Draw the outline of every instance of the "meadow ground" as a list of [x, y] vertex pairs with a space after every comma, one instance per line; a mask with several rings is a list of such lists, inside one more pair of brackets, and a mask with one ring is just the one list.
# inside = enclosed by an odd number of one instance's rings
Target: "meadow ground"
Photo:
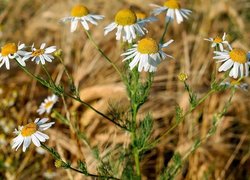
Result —
[[[118, 67], [123, 68], [121, 45], [115, 40], [114, 32], [104, 37], [103, 28], [111, 22], [116, 12], [122, 8], [134, 8], [149, 13], [152, 9], [148, 4], [153, 3], [160, 3], [164, 1], [136, 0], [87, 0], [83, 1], [61, 0], [0, 0], [0, 44], [2, 45], [7, 42], [24, 42], [28, 44], [34, 43], [38, 46], [45, 41], [49, 45], [54, 45], [63, 50], [63, 60], [73, 78], [82, 98], [87, 102], [104, 113], [108, 113], [110, 104], [127, 107], [129, 103], [124, 85], [112, 66], [105, 61], [87, 38], [82, 29], [78, 28], [76, 32], [70, 33], [69, 24], [59, 23], [60, 19], [68, 15], [72, 6], [77, 3], [82, 2], [94, 12], [105, 15], [105, 19], [99, 23], [98, 27], [90, 26], [93, 37], [104, 51]], [[217, 35], [222, 36], [224, 32], [228, 32], [228, 37], [233, 45], [250, 51], [250, 2], [246, 0], [190, 0], [182, 1], [182, 5], [194, 11], [189, 20], [179, 25], [175, 23], [169, 27], [166, 38], [175, 40], [167, 50], [176, 60], [167, 59], [160, 64], [156, 73], [149, 98], [140, 111], [139, 117], [150, 112], [154, 119], [153, 131], [152, 136], [156, 137], [170, 127], [174, 120], [176, 103], [180, 105], [184, 110], [189, 107], [188, 95], [182, 82], [178, 81], [177, 75], [181, 72], [185, 72], [189, 75], [188, 82], [199, 97], [205, 94], [210, 86], [212, 70], [215, 65], [213, 58], [213, 52], [209, 43], [203, 39]], [[19, 148], [17, 152], [11, 149], [10, 141], [14, 136], [13, 132], [16, 127], [33, 119], [37, 116], [36, 111], [39, 105], [51, 92], [26, 75], [18, 66], [11, 64], [11, 70], [7, 71], [3, 66], [0, 70], [0, 163], [0, 179], [46, 179], [46, 175], [54, 175], [53, 179], [88, 179], [80, 174], [67, 170], [56, 168], [52, 157], [48, 154], [40, 154], [33, 144], [24, 154]], [[237, 90], [230, 107], [218, 126], [215, 134], [210, 137], [194, 152], [184, 161], [176, 179], [190, 179], [194, 180], [207, 179], [250, 179], [250, 140], [249, 136], [250, 128], [250, 96], [249, 91]], [[168, 164], [174, 153], [178, 151], [181, 155], [185, 154], [197, 138], [206, 135], [211, 127], [213, 116], [222, 109], [230, 94], [229, 90], [222, 93], [215, 93], [203, 103], [154, 148], [146, 152], [141, 161], [142, 179], [155, 179]], [[73, 122], [77, 123], [91, 146], [99, 148], [100, 156], [106, 156], [113, 147], [129, 144], [128, 135], [90, 110], [71, 100], [66, 98], [66, 102]], [[87, 163], [89, 172], [96, 173], [96, 167], [98, 163], [88, 145], [77, 139], [72, 127], [70, 128], [61, 122], [52, 114], [50, 118], [57, 123], [46, 132], [50, 137], [48, 145], [55, 148], [64, 158], [70, 160], [75, 166], [77, 158], [83, 160]], [[55, 81], [68, 83], [63, 75], [64, 67], [55, 60], [47, 66]], [[160, 39], [164, 26], [164, 15], [159, 15], [159, 21], [148, 26], [150, 36]], [[43, 74], [41, 67], [34, 64], [28, 64], [28, 68], [37, 74]], [[61, 100], [56, 105], [55, 109], [65, 114], [65, 110]], [[244, 79], [249, 85], [250, 77]], [[119, 153], [114, 150], [113, 154]]]

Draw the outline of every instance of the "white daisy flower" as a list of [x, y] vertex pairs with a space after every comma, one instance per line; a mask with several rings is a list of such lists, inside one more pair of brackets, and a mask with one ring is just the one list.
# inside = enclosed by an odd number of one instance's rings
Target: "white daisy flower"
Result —
[[149, 22], [153, 22], [157, 21], [157, 18], [153, 16], [149, 16], [149, 18], [146, 13], [139, 11], [135, 11], [136, 16], [137, 18], [137, 22], [138, 22], [144, 25], [144, 24]]
[[106, 35], [110, 32], [117, 28], [116, 36], [116, 40], [120, 40], [122, 38], [123, 41], [128, 41], [130, 44], [134, 38], [135, 40], [137, 36], [137, 35], [142, 36], [147, 32], [145, 28], [144, 27], [145, 23], [149, 20], [145, 20], [137, 21], [136, 13], [129, 9], [124, 9], [119, 11], [118, 12], [115, 17], [115, 22], [113, 22], [104, 28], [104, 35]]
[[234, 87], [238, 89], [245, 90], [243, 91], [248, 91], [249, 87], [249, 84], [242, 82], [241, 83], [242, 79], [237, 79], [239, 80], [233, 80], [220, 83], [220, 86], [233, 87]]
[[170, 44], [174, 41], [173, 40], [169, 40], [168, 42], [163, 44], [159, 44], [154, 40], [151, 38], [142, 38], [138, 43], [133, 45], [132, 48], [128, 49], [127, 52], [123, 53], [122, 56], [126, 56], [126, 57], [123, 61], [134, 59], [130, 62], [129, 66], [131, 70], [139, 63], [138, 70], [140, 73], [143, 70], [147, 72], [154, 72], [157, 70], [157, 66], [161, 61], [161, 60], [166, 58], [167, 57], [173, 58], [173, 57], [163, 52], [162, 48], [166, 48]]
[[231, 77], [235, 78], [235, 79], [239, 77], [248, 76], [249, 74], [249, 67], [250, 61], [249, 63], [250, 56], [247, 52], [241, 49], [236, 49], [238, 48], [233, 49], [229, 48], [232, 50], [228, 51], [224, 51], [222, 52], [218, 51], [214, 51], [215, 56], [212, 58], [219, 60], [216, 62], [225, 62], [220, 66], [219, 71], [219, 72], [223, 71], [227, 71], [230, 69], [231, 69], [229, 75]]
[[35, 61], [38, 65], [41, 61], [41, 64], [45, 64], [46, 60], [48, 62], [53, 62], [51, 61], [55, 58], [50, 54], [56, 51], [56, 46], [52, 46], [45, 48], [46, 44], [47, 43], [42, 43], [40, 47], [40, 49], [36, 49], [33, 44], [31, 48], [32, 52], [26, 53], [26, 55], [22, 58], [25, 60], [30, 59], [28, 58], [32, 58], [31, 61]]
[[207, 38], [209, 39], [205, 38], [204, 40], [206, 40], [210, 42], [212, 42], [212, 43], [211, 47], [213, 48], [217, 46], [219, 47], [220, 51], [223, 51], [224, 49], [223, 44], [227, 45], [228, 47], [230, 46], [228, 41], [226, 39], [226, 33], [224, 33], [222, 38], [218, 36], [217, 36], [214, 38]]
[[180, 3], [176, 0], [168, 0], [162, 5], [164, 6], [160, 6], [155, 4], [152, 4], [150, 5], [157, 8], [152, 11], [153, 16], [154, 15], [158, 15], [163, 12], [166, 12], [166, 21], [174, 21], [172, 20], [176, 19], [178, 24], [179, 24], [185, 20], [183, 19], [188, 19], [188, 17], [191, 13], [192, 11], [190, 10], [181, 8], [181, 7]]
[[57, 96], [53, 94], [53, 95], [48, 97], [43, 101], [45, 102], [42, 102], [38, 110], [37, 111], [39, 114], [40, 115], [46, 112], [48, 114], [50, 113], [52, 108], [57, 101], [58, 100], [58, 96]]
[[80, 4], [75, 6], [74, 6], [71, 11], [71, 15], [70, 17], [66, 17], [61, 20], [64, 22], [70, 21], [71, 23], [71, 32], [74, 32], [76, 29], [79, 21], [81, 23], [85, 30], [89, 30], [89, 27], [88, 22], [93, 23], [91, 24], [97, 25], [97, 20], [101, 20], [105, 17], [101, 15], [90, 14], [88, 8], [85, 6]]
[[45, 142], [48, 138], [49, 140], [49, 136], [41, 132], [42, 131], [46, 130], [51, 127], [54, 123], [54, 122], [45, 123], [48, 121], [48, 118], [42, 118], [41, 121], [38, 117], [35, 121], [28, 124], [24, 126], [19, 127], [19, 130], [15, 129], [14, 133], [18, 136], [13, 139], [12, 149], [15, 149], [17, 152], [17, 150], [23, 143], [23, 147], [22, 149], [24, 153], [29, 146], [32, 140], [32, 142], [36, 145], [34, 146], [40, 147], [41, 145], [40, 141], [41, 142]]
[[26, 66], [25, 60], [21, 58], [23, 57], [20, 56], [24, 56], [27, 52], [22, 50], [25, 48], [25, 44], [21, 44], [17, 47], [15, 43], [8, 43], [1, 47], [0, 60], [0, 67], [2, 67], [5, 63], [6, 69], [10, 70], [10, 64], [9, 60], [12, 59], [16, 59], [22, 66]]

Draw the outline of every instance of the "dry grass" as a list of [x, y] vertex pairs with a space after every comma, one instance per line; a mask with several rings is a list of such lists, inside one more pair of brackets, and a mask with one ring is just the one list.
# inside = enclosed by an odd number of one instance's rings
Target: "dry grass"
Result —
[[[174, 120], [175, 106], [178, 102], [184, 109], [188, 109], [188, 95], [184, 91], [183, 85], [177, 81], [176, 75], [183, 70], [189, 74], [189, 83], [201, 97], [209, 88], [212, 66], [212, 53], [208, 43], [204, 42], [203, 38], [228, 32], [234, 45], [249, 49], [250, 32], [248, 33], [250, 16], [249, 12], [250, 4], [247, 0], [228, 1], [224, 0], [212, 1], [191, 0], [185, 4], [194, 11], [190, 20], [180, 25], [174, 24], [168, 31], [167, 39], [173, 38], [175, 41], [167, 51], [177, 59], [164, 61], [159, 67], [149, 99], [140, 112], [142, 115], [150, 111], [155, 118], [153, 136], [156, 137], [169, 127]], [[72, 73], [80, 92], [82, 98], [95, 107], [103, 112], [108, 112], [108, 104], [115, 101], [126, 105], [128, 101], [125, 88], [115, 71], [97, 52], [80, 29], [75, 33], [69, 33], [69, 26], [58, 23], [59, 19], [67, 15], [71, 6], [79, 1], [59, 0], [52, 1], [48, 0], [0, 0], [0, 22], [1, 26], [0, 43], [21, 41], [30, 44], [34, 42], [38, 46], [42, 41], [63, 49], [65, 63]], [[82, 176], [73, 172], [55, 169], [52, 158], [48, 155], [38, 155], [33, 147], [26, 153], [11, 151], [10, 141], [14, 127], [36, 117], [35, 111], [40, 103], [50, 92], [31, 79], [12, 64], [11, 70], [0, 69], [1, 100], [0, 105], [0, 119], [2, 127], [8, 126], [9, 130], [5, 132], [3, 127], [0, 131], [7, 139], [7, 144], [1, 145], [0, 152], [0, 179], [43, 179], [42, 173], [49, 169], [58, 173], [56, 179], [84, 179]], [[189, 157], [178, 176], [178, 179], [248, 179], [250, 162], [250, 141], [249, 137], [250, 127], [250, 96], [249, 92], [238, 91], [228, 112], [219, 126], [216, 134], [203, 143], [200, 148]], [[155, 179], [167, 165], [171, 157], [177, 149], [182, 155], [191, 147], [195, 139], [206, 135], [212, 123], [212, 116], [222, 108], [230, 92], [214, 95], [205, 102], [168, 136], [159, 143], [157, 147], [147, 153], [143, 159], [141, 168], [145, 179]], [[72, 121], [79, 122], [81, 130], [85, 133], [92, 147], [97, 146], [103, 156], [117, 145], [126, 145], [129, 140], [128, 136], [112, 125], [102, 119], [90, 110], [75, 103], [67, 100], [69, 108], [72, 113]], [[139, 7], [146, 12], [151, 11], [147, 4], [153, 2], [148, 0], [107, 0], [87, 0], [83, 2], [92, 10], [106, 16], [105, 20], [97, 27], [92, 27], [92, 32], [94, 37], [107, 54], [118, 66], [122, 67], [120, 46], [115, 40], [113, 35], [103, 36], [103, 27], [109, 23], [118, 9], [133, 6]], [[89, 170], [94, 173], [97, 163], [87, 145], [77, 140], [74, 132], [58, 122], [49, 132], [51, 138], [47, 144], [56, 148], [62, 156], [75, 164], [77, 159], [81, 159], [87, 162]], [[64, 68], [54, 62], [48, 66], [54, 78], [60, 80]], [[158, 32], [162, 30], [164, 17], [160, 15], [160, 21], [149, 27], [151, 35], [160, 39]], [[57, 109], [65, 113], [61, 102], [57, 104]], [[32, 70], [39, 74], [40, 69], [30, 64]], [[157, 4], [163, 1], [152, 1]], [[250, 82], [248, 77], [246, 81]]]

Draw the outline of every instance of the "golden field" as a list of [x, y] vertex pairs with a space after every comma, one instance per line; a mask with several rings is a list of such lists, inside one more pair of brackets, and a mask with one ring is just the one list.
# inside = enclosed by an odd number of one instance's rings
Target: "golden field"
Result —
[[[87, 38], [84, 32], [79, 25], [76, 32], [70, 33], [70, 25], [61, 23], [60, 19], [69, 15], [72, 6], [78, 3], [83, 3], [95, 13], [105, 15], [105, 19], [96, 26], [91, 26], [91, 32], [94, 38], [106, 54], [118, 67], [123, 68], [121, 44], [115, 40], [114, 32], [104, 36], [102, 29], [113, 20], [115, 14], [119, 9], [126, 8], [138, 9], [148, 13], [152, 10], [150, 3], [160, 4], [164, 1], [154, 0], [53, 0], [0, 0], [0, 45], [10, 42], [40, 45], [43, 41], [50, 45], [56, 45], [58, 49], [62, 49], [64, 62], [73, 78], [82, 98], [97, 109], [107, 114], [109, 110], [109, 105], [113, 103], [119, 106], [128, 106], [129, 101], [126, 94], [126, 88], [112, 66], [105, 61]], [[186, 72], [189, 76], [187, 81], [200, 98], [210, 89], [211, 73], [216, 64], [213, 58], [213, 51], [209, 43], [204, 38], [220, 36], [225, 32], [233, 45], [250, 51], [250, 2], [246, 0], [185, 0], [181, 1], [183, 6], [193, 11], [189, 19], [180, 25], [174, 23], [170, 25], [165, 40], [175, 39], [166, 52], [174, 56], [175, 60], [167, 59], [160, 64], [155, 76], [154, 81], [149, 98], [140, 111], [140, 115], [144, 115], [150, 112], [154, 119], [153, 131], [152, 136], [157, 137], [163, 132], [170, 127], [174, 120], [176, 104], [179, 104], [184, 110], [189, 108], [188, 94], [185, 90], [183, 83], [178, 80], [177, 75], [181, 72]], [[46, 179], [45, 173], [55, 172], [53, 179], [92, 179], [68, 170], [55, 168], [53, 158], [48, 154], [39, 154], [33, 144], [24, 154], [19, 148], [17, 152], [11, 149], [11, 140], [14, 136], [13, 132], [16, 127], [36, 118], [36, 111], [43, 99], [52, 93], [24, 73], [19, 67], [12, 63], [11, 70], [7, 71], [4, 66], [0, 70], [0, 161], [0, 179]], [[188, 156], [178, 174], [177, 179], [204, 180], [202, 179], [248, 180], [250, 176], [250, 91], [237, 90], [230, 107], [217, 128], [216, 133], [203, 142], [199, 148]], [[66, 98], [66, 102], [73, 124], [78, 124], [80, 129], [85, 135], [89, 143], [84, 142], [77, 139], [72, 127], [68, 127], [59, 121], [54, 116], [50, 117], [56, 124], [46, 132], [51, 138], [45, 143], [57, 150], [65, 159], [70, 160], [74, 165], [79, 158], [87, 163], [89, 171], [95, 173], [98, 162], [89, 147], [98, 147], [101, 157], [105, 156], [118, 146], [129, 144], [128, 134], [106, 121], [89, 109], [71, 100]], [[207, 134], [212, 124], [213, 115], [221, 111], [230, 94], [229, 90], [222, 93], [215, 93], [203, 103], [154, 148], [148, 151], [141, 161], [142, 178], [151, 180], [157, 178], [168, 165], [171, 158], [177, 150], [182, 156], [188, 151], [198, 137], [202, 137]], [[65, 83], [65, 89], [69, 89], [62, 65], [56, 60], [46, 65], [55, 81]], [[164, 26], [164, 15], [158, 15], [159, 20], [148, 25], [149, 36], [160, 39]], [[43, 76], [41, 67], [31, 63], [27, 67], [34, 73]], [[55, 108], [66, 116], [66, 111], [60, 99]], [[248, 77], [243, 80], [249, 84], [250, 78]], [[114, 155], [119, 152], [113, 150]]]

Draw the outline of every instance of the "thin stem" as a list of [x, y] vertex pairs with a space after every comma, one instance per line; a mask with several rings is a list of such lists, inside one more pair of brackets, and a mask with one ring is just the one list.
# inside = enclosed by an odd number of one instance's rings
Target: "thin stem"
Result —
[[64, 93], [64, 95], [73, 99], [79, 102], [85, 106], [91, 109], [98, 114], [102, 116], [108, 120], [112, 123], [116, 125], [121, 128], [126, 130], [129, 131], [129, 129], [128, 129], [125, 127], [124, 127], [118, 123], [116, 122], [111, 118], [107, 116], [93, 107], [87, 103], [81, 100], [80, 97], [76, 97], [66, 93]]
[[52, 82], [54, 86], [56, 86], [53, 79], [52, 78], [47, 69], [45, 65], [42, 64], [42, 67], [50, 81], [51, 81], [51, 84]]
[[[135, 143], [136, 141], [136, 118], [138, 110], [138, 106], [136, 105], [132, 105], [132, 127], [133, 125], [132, 130], [132, 142]], [[139, 152], [136, 146], [133, 143], [133, 152], [136, 169], [136, 172], [137, 176], [141, 177], [139, 176], [141, 176], [140, 167], [139, 156]]]
[[110, 63], [117, 72], [121, 78], [122, 80], [123, 78], [123, 76], [116, 65], [112, 62], [110, 58], [108, 57], [107, 56], [97, 44], [93, 38], [90, 32], [86, 30], [85, 31], [85, 32], [88, 38], [92, 43], [94, 46], [105, 59]]
[[198, 101], [195, 107], [191, 107], [187, 112], [186, 111], [180, 121], [177, 122], [171, 127], [161, 135], [159, 136], [161, 137], [159, 137], [151, 143], [150, 144], [149, 148], [152, 145], [154, 145], [158, 143], [162, 138], [168, 134], [173, 130], [184, 120], [187, 115], [191, 113], [194, 109], [206, 100], [209, 96], [215, 92], [214, 88], [213, 90], [212, 88], [209, 92]]
[[170, 22], [170, 20], [168, 20], [165, 24], [164, 31], [160, 40], [160, 44], [163, 44], [164, 40], [167, 30], [168, 26]]
[[60, 56], [56, 56], [59, 60], [62, 65], [63, 65], [64, 69], [65, 72], [68, 78], [72, 83], [73, 81], [72, 75], [71, 77], [64, 63], [63, 62], [62, 58]]
[[[118, 180], [120, 179], [110, 176], [105, 176], [93, 174], [86, 172], [84, 172], [75, 168], [68, 164], [67, 164], [68, 166], [66, 167], [74, 171], [82, 174], [86, 176], [99, 178], [112, 179]], [[45, 144], [41, 143], [41, 147], [50, 153], [54, 158], [54, 159], [59, 160], [66, 164], [61, 158], [55, 157], [54, 151], [53, 153], [50, 148], [48, 148]]]
[[[118, 123], [116, 122], [111, 118], [107, 116], [93, 107], [89, 104], [80, 99], [80, 96], [76, 97], [63, 91], [61, 93], [66, 96], [71, 98], [79, 102], [85, 106], [91, 109], [95, 112], [103, 117], [112, 123], [116, 125], [121, 128], [126, 130], [128, 131], [130, 130], [125, 127], [124, 127]], [[16, 61], [20, 67], [24, 70], [24, 72], [33, 78], [34, 78], [43, 85], [48, 88], [52, 90], [53, 92], [57, 87], [54, 83], [52, 79], [52, 82], [54, 86], [55, 87], [52, 87], [46, 83], [45, 83], [40, 79], [36, 76], [30, 72], [17, 61]], [[47, 68], [44, 68], [45, 72], [49, 72], [45, 69]], [[47, 75], [50, 77], [52, 76]]]

